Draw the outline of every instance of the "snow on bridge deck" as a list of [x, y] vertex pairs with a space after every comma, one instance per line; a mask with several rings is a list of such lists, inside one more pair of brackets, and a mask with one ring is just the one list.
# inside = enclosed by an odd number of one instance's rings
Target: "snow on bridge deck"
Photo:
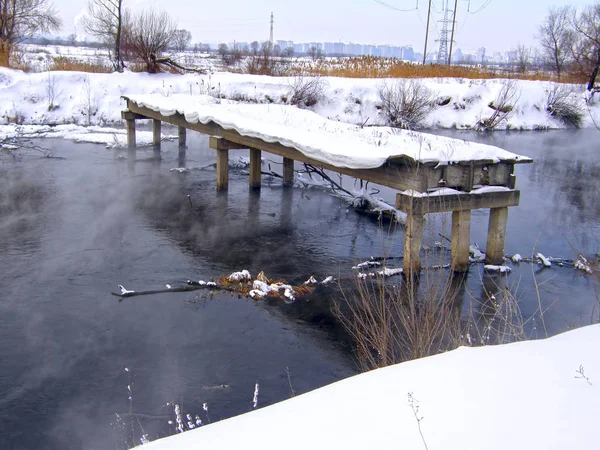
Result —
[[405, 158], [419, 163], [441, 165], [470, 162], [491, 163], [517, 163], [532, 162], [529, 158], [493, 146], [456, 139], [387, 127], [361, 127], [324, 118], [313, 112], [288, 105], [223, 103], [215, 105], [216, 99], [206, 96], [175, 95], [168, 97], [158, 94], [144, 95], [129, 95], [124, 98], [139, 106], [158, 112], [163, 116], [169, 117], [179, 113], [191, 124], [202, 124], [215, 123], [227, 130], [234, 130], [243, 136], [260, 139], [269, 143], [277, 143], [296, 149], [311, 159], [337, 167], [355, 169], [370, 169], [380, 167], [389, 160]]

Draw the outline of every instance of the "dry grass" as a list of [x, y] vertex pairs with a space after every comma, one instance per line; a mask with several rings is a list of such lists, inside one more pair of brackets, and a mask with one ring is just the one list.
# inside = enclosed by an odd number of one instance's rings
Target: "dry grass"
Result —
[[114, 70], [110, 66], [101, 64], [82, 61], [61, 56], [56, 56], [48, 69], [50, 71], [74, 71], [92, 73], [110, 73]]
[[511, 288], [505, 285], [505, 279], [484, 278], [485, 299], [478, 301], [469, 294], [471, 307], [465, 316], [463, 309], [463, 299], [466, 291], [465, 278], [446, 276], [440, 271], [422, 271], [420, 279], [409, 277], [405, 278], [400, 285], [390, 283], [382, 278], [371, 280], [357, 279], [353, 289], [342, 289], [342, 299], [334, 302], [333, 313], [353, 339], [358, 363], [362, 372], [406, 361], [430, 356], [462, 346], [475, 346], [507, 343], [526, 339], [524, 325], [528, 322], [523, 319], [518, 301]]
[[[424, 65], [405, 62], [395, 59], [367, 56], [330, 60], [320, 60], [316, 64], [308, 63], [302, 64], [298, 67], [298, 71], [311, 75], [330, 76], [349, 78], [448, 78], [487, 79], [510, 78], [529, 80], [555, 81], [554, 77], [550, 74], [542, 72], [534, 72], [523, 74], [490, 68], [453, 65], [430, 64]], [[567, 74], [561, 81], [565, 83], [580, 83], [588, 81], [575, 74]]]

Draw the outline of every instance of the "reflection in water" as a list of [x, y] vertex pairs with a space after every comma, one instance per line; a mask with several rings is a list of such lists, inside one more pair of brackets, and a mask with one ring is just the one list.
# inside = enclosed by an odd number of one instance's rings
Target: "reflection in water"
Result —
[[[185, 413], [197, 414], [208, 401], [213, 421], [248, 411], [255, 381], [261, 382], [261, 406], [290, 397], [286, 370], [289, 366], [295, 391], [305, 392], [355, 373], [355, 366], [345, 346], [333, 339], [341, 337], [329, 311], [332, 300], [340, 297], [336, 285], [325, 287], [306, 299], [289, 305], [273, 300], [263, 303], [217, 294], [206, 299], [196, 293], [168, 294], [119, 302], [108, 294], [118, 284], [137, 289], [184, 283], [188, 279], [207, 279], [243, 269], [300, 284], [310, 276], [347, 278], [353, 265], [373, 255], [402, 255], [403, 233], [401, 227], [387, 229], [347, 210], [347, 204], [320, 191], [264, 186], [260, 193], [248, 192], [248, 174], [231, 171], [228, 192], [215, 193], [215, 169], [193, 170], [185, 175], [168, 170], [185, 165], [209, 167], [215, 160], [205, 141], [190, 135], [190, 151], [182, 162], [176, 143], [164, 143], [161, 164], [144, 162], [151, 151], [141, 149], [125, 163], [100, 146], [54, 141], [55, 153], [68, 158], [60, 163], [41, 160], [3, 164], [0, 179], [0, 323], [3, 333], [0, 348], [0, 448], [38, 448], [42, 441], [46, 449], [111, 448], [123, 438], [121, 430], [112, 426], [117, 412], [130, 429], [127, 366], [133, 375], [133, 410], [152, 439], [170, 433], [171, 408], [163, 407], [168, 401], [183, 404]], [[569, 234], [584, 243], [581, 251], [594, 251], [598, 225], [597, 182], [592, 175], [597, 136], [585, 132], [465, 135], [534, 157], [537, 163], [517, 168], [523, 205], [510, 211], [507, 251], [527, 254], [536, 242], [548, 254], [570, 257]], [[537, 274], [544, 308], [551, 306], [544, 319], [550, 334], [587, 323], [595, 301], [592, 282], [574, 276], [572, 270], [555, 268]], [[447, 290], [464, 313], [491, 319], [502, 311], [489, 295], [500, 282], [518, 286], [518, 306], [526, 318], [535, 315], [538, 306], [529, 265], [521, 265], [509, 277], [492, 280], [482, 276], [481, 266], [473, 266], [467, 280], [452, 279]], [[487, 214], [473, 214], [472, 240], [485, 243]], [[202, 390], [202, 386], [224, 385], [231, 386], [226, 390]]]

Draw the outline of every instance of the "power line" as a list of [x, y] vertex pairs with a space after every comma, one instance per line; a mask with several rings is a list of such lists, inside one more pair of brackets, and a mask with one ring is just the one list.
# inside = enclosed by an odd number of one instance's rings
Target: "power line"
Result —
[[419, 0], [416, 0], [416, 4], [415, 8], [411, 9], [404, 9], [396, 7], [387, 3], [382, 0], [373, 0], [377, 3], [389, 9], [401, 12], [409, 12], [413, 11], [418, 10], [419, 6]]
[[480, 8], [475, 11], [470, 11], [471, 0], [469, 0], [468, 8], [468, 12], [472, 14], [477, 14], [487, 8], [492, 1], [493, 0], [487, 0]]
[[423, 65], [426, 65], [427, 51], [428, 42], [429, 30], [431, 13], [432, 1], [433, 0], [429, 0], [428, 14], [427, 19], [427, 24], [425, 36], [425, 41], [423, 59]]
[[456, 24], [456, 20], [458, 4], [458, 0], [455, 0], [455, 4], [453, 14], [452, 25], [452, 29], [450, 43], [450, 47], [448, 59], [448, 64], [451, 65], [452, 63], [452, 55], [453, 49], [454, 39]]

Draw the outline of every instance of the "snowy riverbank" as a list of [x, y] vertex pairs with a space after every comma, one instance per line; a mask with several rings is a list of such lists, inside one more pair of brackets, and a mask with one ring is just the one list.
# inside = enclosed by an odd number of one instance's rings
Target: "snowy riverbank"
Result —
[[600, 325], [593, 325], [544, 340], [530, 341], [499, 346], [459, 349], [439, 355], [361, 374], [263, 409], [151, 443], [144, 448], [157, 450], [209, 448], [288, 449], [325, 448], [362, 449], [366, 448], [453, 449], [468, 450], [493, 449], [597, 449], [597, 422], [600, 415], [600, 358], [597, 350], [600, 343]]
[[[284, 103], [290, 99], [292, 88], [297, 81], [293, 78], [281, 78], [224, 73], [215, 73], [211, 75], [184, 75], [132, 73], [97, 74], [74, 72], [25, 73], [8, 69], [0, 69], [0, 124], [54, 125], [63, 124], [114, 126], [122, 124], [120, 114], [125, 105], [120, 95], [131, 94], [159, 94], [170, 97], [175, 94], [208, 95], [218, 102]], [[478, 121], [489, 116], [494, 112], [488, 105], [495, 100], [506, 83], [502, 80], [427, 79], [422, 81], [444, 105], [436, 107], [427, 120], [428, 128], [473, 128]], [[380, 109], [378, 89], [385, 81], [380, 79], [359, 79], [323, 78], [323, 97], [311, 109], [323, 117], [353, 124], [384, 125], [385, 119]], [[497, 128], [525, 130], [566, 128], [564, 124], [546, 112], [548, 93], [555, 83], [517, 80], [514, 113]], [[572, 86], [585, 111], [584, 126], [593, 126], [592, 115], [600, 120], [600, 107], [597, 103], [588, 114], [583, 102], [584, 86]]]

